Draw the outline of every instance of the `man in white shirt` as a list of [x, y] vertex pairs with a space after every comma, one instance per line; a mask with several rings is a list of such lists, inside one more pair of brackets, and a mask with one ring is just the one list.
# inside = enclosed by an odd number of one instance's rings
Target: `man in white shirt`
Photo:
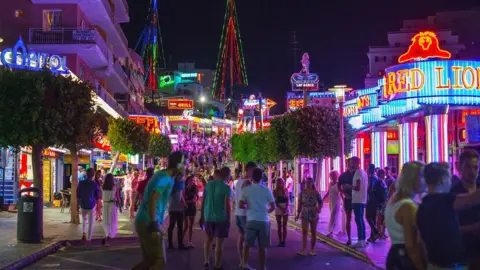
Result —
[[[245, 236], [245, 228], [247, 221], [247, 210], [240, 208], [240, 201], [242, 194], [243, 188], [247, 187], [247, 186], [251, 185], [251, 179], [253, 171], [258, 166], [253, 162], [248, 162], [246, 166], [246, 179], [241, 179], [236, 182], [234, 186], [235, 206], [235, 215], [236, 223], [238, 230], [239, 234], [237, 242], [237, 247], [240, 260], [240, 265], [242, 266], [247, 264], [243, 264], [243, 256]], [[249, 267], [247, 266], [244, 268], [249, 269]]]
[[270, 223], [269, 214], [275, 210], [275, 201], [271, 191], [260, 183], [264, 172], [259, 168], [255, 168], [252, 174], [253, 184], [243, 189], [240, 202], [240, 208], [247, 209], [247, 221], [245, 229], [245, 245], [243, 255], [243, 263], [241, 269], [248, 269], [247, 265], [249, 258], [249, 254], [250, 248], [254, 245], [256, 240], [258, 239], [259, 250], [260, 270], [266, 270], [266, 249], [270, 244]]
[[357, 157], [353, 157], [349, 159], [349, 169], [355, 172], [353, 179], [352, 201], [352, 205], [355, 217], [355, 221], [357, 226], [358, 236], [358, 242], [351, 247], [355, 248], [364, 248], [366, 245], [365, 241], [366, 237], [364, 215], [367, 200], [368, 182], [368, 175], [364, 170], [360, 168], [361, 160]]
[[294, 182], [292, 177], [292, 173], [291, 171], [287, 174], [288, 176], [286, 180], [286, 189], [287, 189], [290, 201], [290, 203], [293, 203], [294, 196], [293, 194]]

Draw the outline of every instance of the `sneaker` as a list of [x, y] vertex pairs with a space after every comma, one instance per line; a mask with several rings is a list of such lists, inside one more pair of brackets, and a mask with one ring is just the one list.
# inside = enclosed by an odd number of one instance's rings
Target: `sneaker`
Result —
[[314, 251], [310, 251], [309, 255], [312, 256], [317, 256], [317, 255]]
[[297, 255], [302, 256], [306, 256], [306, 252], [304, 251], [300, 251], [296, 253]]
[[357, 242], [357, 243], [352, 246], [352, 248], [365, 248], [366, 246], [366, 244], [364, 240], [361, 240]]
[[187, 245], [188, 248], [195, 248], [195, 245], [191, 242], [190, 241]]

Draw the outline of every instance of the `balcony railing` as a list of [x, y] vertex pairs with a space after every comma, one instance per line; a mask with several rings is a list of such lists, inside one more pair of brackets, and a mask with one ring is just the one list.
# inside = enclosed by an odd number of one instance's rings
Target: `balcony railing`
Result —
[[102, 99], [119, 114], [123, 117], [129, 116], [126, 110], [113, 98], [111, 94], [107, 92], [99, 82], [95, 80], [92, 81], [92, 86], [97, 96], [98, 96]]
[[59, 28], [46, 31], [41, 28], [29, 28], [29, 43], [32, 44], [96, 44], [100, 49], [106, 58], [108, 59], [108, 48], [105, 42], [99, 33], [96, 29], [65, 28]]
[[126, 73], [124, 69], [120, 64], [119, 62], [115, 62], [114, 65], [114, 69], [115, 71], [127, 87], [128, 87], [128, 78]]

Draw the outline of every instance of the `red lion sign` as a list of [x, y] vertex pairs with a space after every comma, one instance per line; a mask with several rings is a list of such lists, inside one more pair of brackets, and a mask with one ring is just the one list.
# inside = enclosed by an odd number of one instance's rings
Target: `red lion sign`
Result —
[[425, 60], [431, 58], [451, 59], [451, 53], [445, 50], [440, 49], [438, 39], [435, 33], [430, 31], [426, 31], [416, 34], [412, 39], [412, 43], [409, 48], [407, 52], [399, 57], [398, 62], [402, 63], [414, 60]]

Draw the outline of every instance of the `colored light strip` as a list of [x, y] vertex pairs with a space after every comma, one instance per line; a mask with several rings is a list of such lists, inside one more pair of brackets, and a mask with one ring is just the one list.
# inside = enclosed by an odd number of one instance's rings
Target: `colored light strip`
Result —
[[418, 122], [408, 122], [404, 123], [398, 125], [399, 139], [400, 148], [399, 159], [399, 169], [401, 169], [405, 163], [417, 160], [418, 158]]
[[339, 172], [340, 172], [340, 159], [339, 157], [335, 157], [337, 158], [333, 159], [332, 163], [333, 169]]
[[355, 139], [356, 143], [356, 152], [357, 152], [356, 156], [360, 159], [361, 163], [361, 167], [364, 168], [365, 168], [365, 164], [364, 149], [364, 138], [357, 138]]
[[371, 133], [372, 150], [371, 159], [373, 164], [377, 167], [383, 168], [388, 165], [387, 164], [387, 132], [385, 131], [375, 131]]
[[328, 184], [330, 180], [329, 177], [331, 171], [331, 167], [330, 162], [331, 164], [331, 158], [326, 157], [328, 158], [323, 159], [322, 164], [322, 172], [320, 182], [320, 191], [326, 191], [327, 189]]
[[448, 128], [448, 114], [435, 114], [425, 116], [426, 138], [426, 163], [435, 162], [448, 162]]

